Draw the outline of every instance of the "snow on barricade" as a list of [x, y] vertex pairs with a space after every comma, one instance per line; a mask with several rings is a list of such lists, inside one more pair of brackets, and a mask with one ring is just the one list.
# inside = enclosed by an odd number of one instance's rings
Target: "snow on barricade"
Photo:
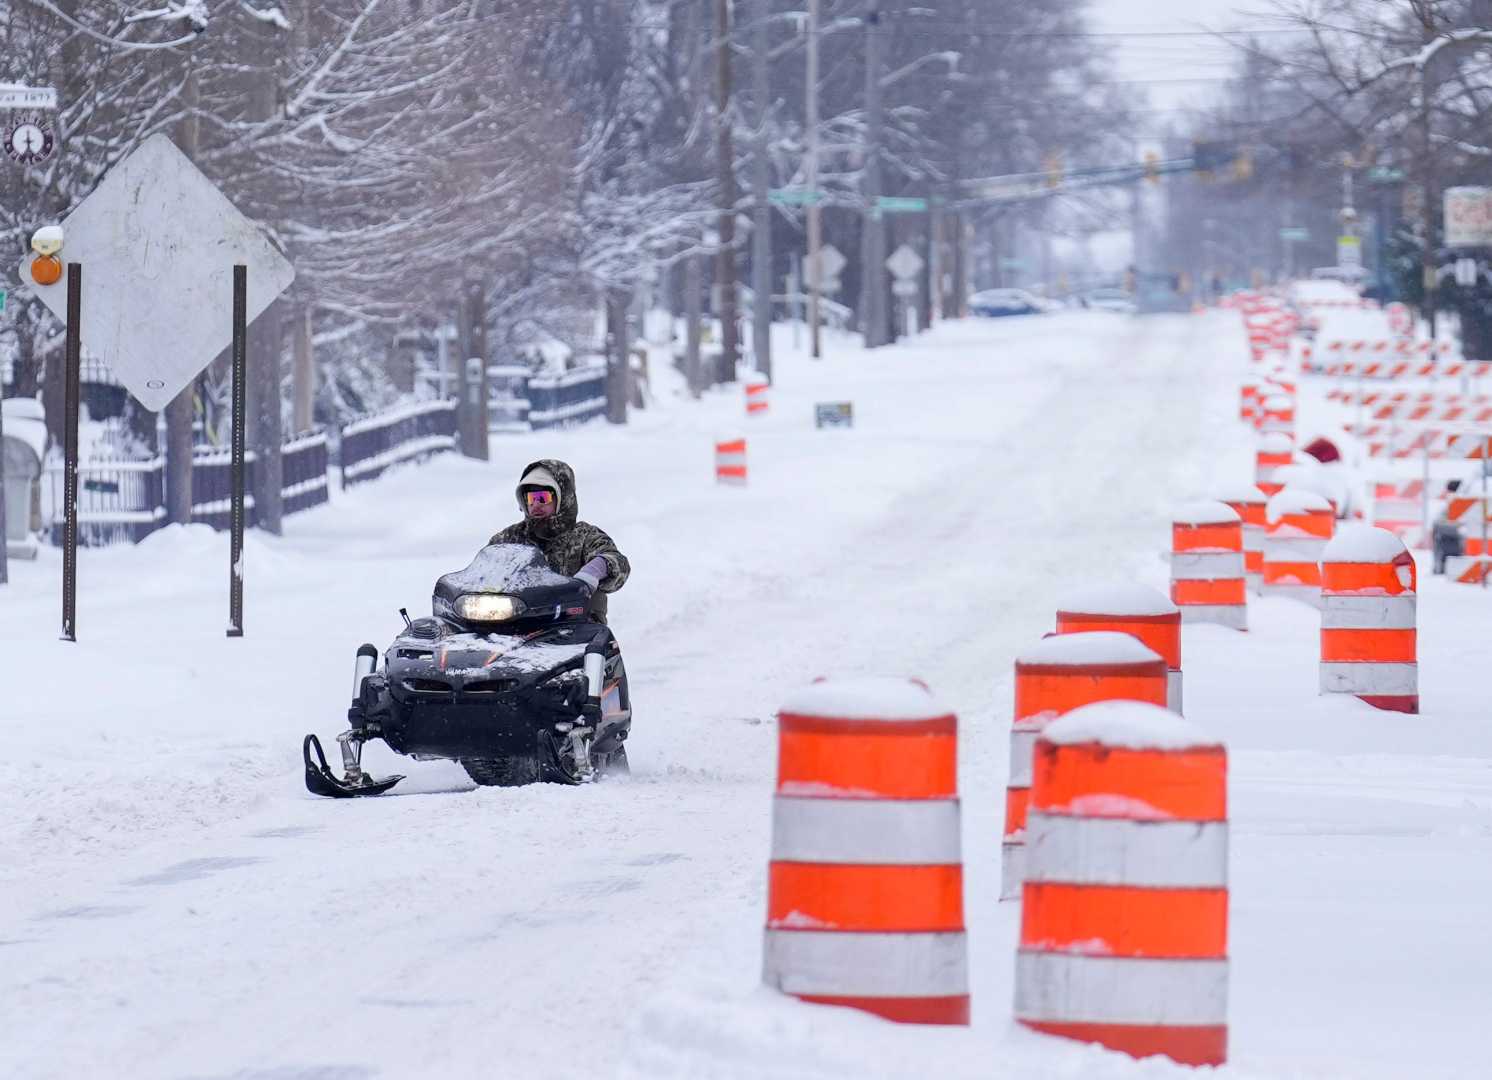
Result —
[[1199, 726], [1160, 706], [1137, 701], [1107, 701], [1079, 707], [1049, 724], [1042, 733], [1042, 739], [1055, 745], [1067, 746], [1093, 742], [1114, 749], [1173, 751], [1221, 747], [1222, 743]]
[[1277, 454], [1293, 453], [1294, 447], [1294, 441], [1292, 437], [1282, 432], [1271, 432], [1261, 435], [1258, 444], [1258, 448], [1262, 453]]
[[1246, 480], [1240, 481], [1223, 481], [1215, 487], [1217, 500], [1229, 504], [1250, 503], [1265, 503], [1268, 499], [1255, 482]]
[[1331, 512], [1331, 505], [1327, 499], [1316, 492], [1297, 487], [1289, 487], [1271, 497], [1266, 505], [1266, 519], [1271, 524], [1275, 524], [1287, 516], [1326, 512]]
[[1040, 642], [1017, 656], [1016, 663], [1022, 667], [1047, 667], [1100, 666], [1118, 664], [1133, 664], [1162, 661], [1161, 657], [1130, 634], [1113, 631], [1086, 631], [1080, 633], [1058, 634], [1043, 638]]
[[926, 686], [908, 679], [879, 676], [828, 679], [800, 689], [788, 696], [780, 710], [783, 714], [831, 719], [900, 722], [939, 719], [951, 715], [951, 710], [943, 706]]
[[1224, 502], [1211, 500], [1195, 500], [1175, 506], [1172, 511], [1171, 519], [1174, 524], [1192, 526], [1241, 523], [1241, 516]]
[[1391, 563], [1406, 552], [1404, 542], [1393, 533], [1383, 528], [1364, 524], [1349, 524], [1342, 527], [1328, 543], [1322, 552], [1321, 561], [1337, 564], [1344, 563]]
[[1067, 594], [1058, 605], [1058, 613], [1083, 614], [1102, 614], [1125, 617], [1156, 617], [1177, 614], [1178, 608], [1160, 591], [1149, 586], [1134, 584], [1091, 587]]

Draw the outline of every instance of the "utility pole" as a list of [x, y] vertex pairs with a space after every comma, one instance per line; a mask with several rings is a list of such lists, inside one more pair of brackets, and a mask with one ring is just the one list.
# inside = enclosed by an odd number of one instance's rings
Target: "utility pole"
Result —
[[[1423, 242], [1421, 256], [1421, 268], [1424, 297], [1424, 316], [1427, 321], [1431, 340], [1435, 339], [1437, 331], [1437, 269], [1435, 259], [1435, 228], [1436, 174], [1431, 126], [1430, 91], [1428, 63], [1421, 63], [1418, 68], [1419, 84], [1419, 122], [1422, 138], [1421, 160], [1423, 199]], [[1428, 45], [1436, 36], [1433, 5], [1423, 1], [1419, 6], [1422, 29], [1422, 41]]]
[[732, 79], [730, 29], [731, 0], [716, 0], [717, 162], [719, 193], [719, 249], [717, 255], [717, 282], [720, 294], [719, 311], [722, 333], [722, 350], [718, 380], [732, 383], [736, 377], [736, 363], [739, 351], [737, 317], [735, 242], [736, 189], [733, 165], [732, 110]]
[[772, 375], [771, 345], [773, 268], [772, 264], [770, 188], [771, 172], [768, 158], [769, 144], [768, 124], [770, 95], [768, 53], [770, 43], [767, 18], [771, 6], [764, 0], [758, 0], [754, 7], [753, 56], [753, 90], [756, 101], [757, 130], [754, 150], [753, 183], [755, 197], [753, 227], [752, 283], [755, 298], [753, 313], [753, 347], [757, 371], [770, 382]]
[[863, 216], [861, 314], [865, 346], [872, 349], [888, 343], [887, 290], [885, 259], [885, 225], [879, 203], [881, 188], [880, 150], [882, 138], [880, 13], [873, 0], [865, 17], [866, 39], [864, 105], [866, 113], [866, 142], [862, 181]]
[[684, 301], [686, 328], [686, 351], [685, 370], [689, 393], [697, 400], [702, 394], [706, 381], [703, 375], [701, 360], [701, 291], [703, 287], [699, 253], [690, 252], [684, 259]]
[[808, 173], [808, 256], [809, 272], [803, 275], [808, 284], [811, 355], [814, 359], [822, 358], [820, 323], [820, 285], [818, 271], [821, 246], [821, 212], [819, 204], [819, 38], [820, 0], [808, 0], [809, 19], [808, 24], [806, 94], [807, 169]]

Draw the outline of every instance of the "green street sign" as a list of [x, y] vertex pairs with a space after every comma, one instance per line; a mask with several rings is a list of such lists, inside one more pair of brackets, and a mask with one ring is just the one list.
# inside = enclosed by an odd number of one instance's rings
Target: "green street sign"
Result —
[[1282, 227], [1279, 231], [1279, 236], [1282, 241], [1294, 241], [1303, 242], [1310, 240], [1310, 234], [1308, 229], [1303, 227]]
[[926, 212], [929, 204], [925, 198], [880, 196], [877, 200], [877, 210], [888, 213], [917, 213]]
[[1368, 183], [1379, 184], [1389, 184], [1401, 182], [1405, 179], [1405, 174], [1402, 169], [1386, 166], [1376, 166], [1368, 170], [1367, 177]]
[[806, 206], [823, 202], [825, 198], [825, 193], [821, 191], [811, 191], [799, 188], [769, 189], [768, 196], [769, 202], [779, 205], [790, 206]]
[[7, 291], [0, 288], [0, 313], [3, 313], [6, 305], [7, 295]]

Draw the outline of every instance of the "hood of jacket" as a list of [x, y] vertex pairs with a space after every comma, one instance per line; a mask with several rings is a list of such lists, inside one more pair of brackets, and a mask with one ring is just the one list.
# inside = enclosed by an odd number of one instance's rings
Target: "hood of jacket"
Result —
[[533, 470], [542, 468], [552, 475], [558, 487], [557, 495], [558, 507], [554, 514], [546, 518], [530, 518], [527, 513], [522, 490], [525, 485], [521, 482], [515, 490], [515, 496], [524, 521], [525, 528], [535, 539], [547, 539], [573, 528], [578, 520], [578, 501], [575, 489], [574, 472], [568, 464], [556, 459], [541, 459], [527, 464], [520, 473], [520, 477], [527, 477]]

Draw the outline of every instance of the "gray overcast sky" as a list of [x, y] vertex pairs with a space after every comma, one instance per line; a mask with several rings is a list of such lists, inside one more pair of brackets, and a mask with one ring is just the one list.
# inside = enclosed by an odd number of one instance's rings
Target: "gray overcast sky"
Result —
[[[1215, 84], [1203, 81], [1190, 82], [1176, 81], [1212, 79], [1229, 74], [1232, 50], [1222, 42], [1201, 38], [1158, 38], [1125, 37], [1113, 39], [1121, 80], [1162, 80], [1141, 88], [1149, 91], [1153, 108], [1171, 108], [1208, 99]], [[1095, 32], [1154, 32], [1236, 28], [1268, 25], [1256, 14], [1251, 17], [1246, 13], [1269, 9], [1267, 0], [1091, 0], [1088, 10]], [[1156, 114], [1157, 128], [1168, 117]]]

